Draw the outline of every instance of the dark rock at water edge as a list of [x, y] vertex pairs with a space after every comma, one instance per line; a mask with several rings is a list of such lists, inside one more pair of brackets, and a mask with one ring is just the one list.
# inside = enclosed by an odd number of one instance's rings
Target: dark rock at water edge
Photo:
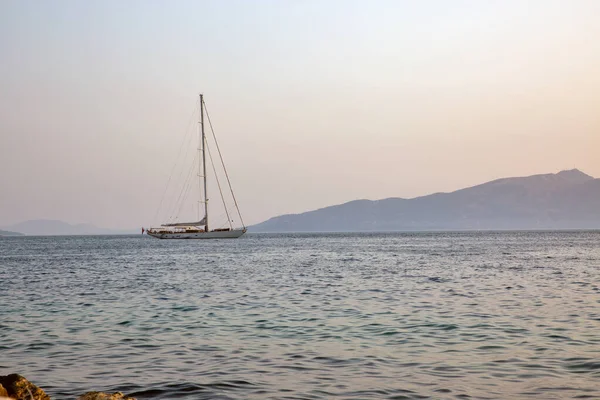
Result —
[[[0, 376], [0, 399], [8, 397], [8, 398], [18, 400], [51, 400], [50, 396], [45, 393], [42, 389], [35, 385], [19, 374], [12, 374], [4, 376]], [[122, 392], [117, 392], [112, 394], [103, 392], [91, 391], [82, 395], [77, 398], [79, 400], [136, 400], [135, 398], [126, 396]]]
[[30, 382], [22, 376], [17, 374], [12, 374], [5, 376], [0, 376], [0, 383], [6, 392], [6, 396], [18, 400], [50, 400], [50, 397], [40, 388]]

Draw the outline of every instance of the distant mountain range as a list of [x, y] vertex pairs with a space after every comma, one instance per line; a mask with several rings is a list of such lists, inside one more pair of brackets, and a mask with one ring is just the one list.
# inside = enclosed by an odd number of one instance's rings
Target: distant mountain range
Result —
[[390, 198], [375, 201], [367, 200], [358, 200], [303, 213], [278, 216], [250, 227], [250, 232], [304, 232], [369, 231], [451, 230], [560, 229], [600, 229], [600, 180], [574, 169], [557, 173], [499, 179], [476, 186], [447, 193], [438, 193], [410, 199]]
[[[54, 220], [30, 220], [3, 228], [18, 234], [33, 235], [92, 235], [131, 234], [136, 232], [129, 230], [114, 230], [96, 227], [95, 225], [89, 224], [70, 224], [62, 221]], [[2, 231], [0, 231], [0, 235], [2, 235]]]

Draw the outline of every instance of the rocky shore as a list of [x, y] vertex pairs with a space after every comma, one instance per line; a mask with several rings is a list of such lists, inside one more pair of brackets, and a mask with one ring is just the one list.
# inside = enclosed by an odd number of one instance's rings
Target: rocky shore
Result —
[[[0, 400], [51, 400], [50, 396], [46, 394], [43, 390], [20, 375], [16, 374], [11, 374], [4, 376], [0, 376]], [[135, 398], [127, 396], [120, 392], [110, 393], [91, 391], [80, 395], [76, 400], [136, 400]]]

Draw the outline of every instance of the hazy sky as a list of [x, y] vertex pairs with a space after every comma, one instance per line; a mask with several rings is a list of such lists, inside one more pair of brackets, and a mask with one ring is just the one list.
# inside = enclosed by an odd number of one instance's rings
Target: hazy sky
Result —
[[[262, 1], [0, 1], [0, 7], [0, 226], [38, 217], [90, 223], [111, 228], [132, 228], [156, 222], [155, 214], [182, 143], [186, 144], [180, 164], [186, 172], [193, 156], [196, 136], [185, 135], [199, 92], [203, 91], [246, 223], [255, 223], [278, 214], [303, 211], [360, 198], [412, 197], [439, 191], [450, 191], [500, 177], [552, 172], [575, 167], [600, 178], [600, 0], [486, 1], [319, 1], [282, 0]], [[179, 173], [176, 167], [171, 190], [176, 193]]]

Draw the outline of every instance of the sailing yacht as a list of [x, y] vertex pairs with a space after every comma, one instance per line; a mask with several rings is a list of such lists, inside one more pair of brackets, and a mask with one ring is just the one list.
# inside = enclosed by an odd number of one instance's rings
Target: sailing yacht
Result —
[[[150, 228], [146, 231], [149, 236], [161, 239], [215, 239], [238, 238], [244, 234], [247, 230], [243, 223], [242, 219], [221, 154], [217, 144], [217, 148], [229, 187], [242, 227], [238, 228], [233, 228], [229, 212], [225, 205], [225, 211], [229, 226], [211, 230], [209, 227], [209, 214], [207, 188], [207, 179], [206, 156], [207, 140], [205, 132], [204, 117], [206, 110], [203, 94], [199, 94], [200, 106], [198, 126], [199, 142], [198, 150], [199, 156], [198, 169], [199, 183], [203, 190], [198, 201], [198, 214], [203, 207], [204, 217], [197, 221], [193, 222], [173, 222], [161, 224], [161, 226], [156, 228]], [[219, 190], [223, 199], [220, 183]]]

